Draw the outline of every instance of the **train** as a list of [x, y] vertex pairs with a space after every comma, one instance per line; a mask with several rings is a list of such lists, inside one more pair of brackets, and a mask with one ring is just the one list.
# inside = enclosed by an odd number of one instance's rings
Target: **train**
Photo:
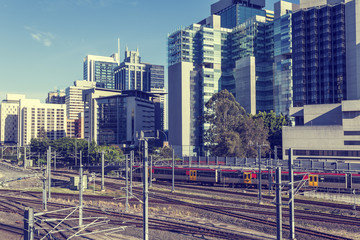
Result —
[[[261, 177], [261, 186], [268, 186], [272, 183], [275, 183], [275, 171], [262, 170], [260, 175], [258, 170], [249, 170], [245, 169], [241, 170], [221, 169], [189, 168], [190, 167], [174, 167], [174, 180], [178, 182], [192, 182], [204, 185], [211, 185], [220, 184], [235, 187], [257, 187], [259, 183], [259, 174]], [[300, 172], [294, 171], [294, 180], [296, 184], [303, 182], [305, 187], [314, 188], [341, 189], [360, 190], [360, 174], [350, 173], [339, 173], [317, 172]], [[152, 166], [152, 181], [172, 181], [172, 167], [162, 166]], [[135, 180], [142, 180], [142, 167], [134, 165], [135, 169], [133, 176]], [[282, 171], [281, 176], [282, 181], [289, 181], [289, 172], [285, 171]], [[149, 177], [150, 175], [150, 168], [149, 170]]]

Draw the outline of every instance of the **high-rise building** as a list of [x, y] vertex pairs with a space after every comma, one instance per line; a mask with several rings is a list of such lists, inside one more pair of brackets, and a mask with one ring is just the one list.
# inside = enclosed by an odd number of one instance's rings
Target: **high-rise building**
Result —
[[1, 102], [0, 107], [0, 143], [3, 144], [16, 144], [18, 140], [18, 123], [19, 105], [20, 99], [25, 99], [25, 95], [13, 94], [7, 94], [6, 99]]
[[141, 59], [138, 48], [136, 51], [130, 51], [126, 47], [125, 54], [125, 59], [119, 66], [114, 69], [115, 79], [115, 89], [120, 90], [136, 90], [154, 93], [158, 93], [160, 101], [160, 106], [163, 112], [162, 116], [161, 125], [162, 126], [161, 130], [167, 129], [167, 117], [166, 98], [166, 94], [164, 82], [164, 66], [141, 62]]
[[[273, 83], [274, 75], [274, 12], [262, 9], [266, 1], [259, 1], [221, 0], [211, 6], [212, 16], [198, 23], [170, 34], [168, 38], [169, 110], [169, 140], [172, 147], [180, 154], [184, 155], [203, 154], [207, 143], [204, 142], [204, 134], [208, 127], [202, 120], [205, 109], [205, 104], [211, 97], [215, 93], [225, 88], [234, 95], [236, 100], [243, 106], [248, 113], [255, 114], [260, 111], [270, 111], [274, 109]], [[291, 39], [277, 35], [281, 40], [287, 41], [288, 46], [291, 43]], [[291, 33], [287, 24], [287, 34]], [[287, 81], [291, 81], [288, 76]]]
[[164, 66], [162, 65], [157, 65], [153, 64], [145, 63], [147, 76], [147, 79], [149, 79], [150, 84], [150, 89], [163, 89], [165, 88], [164, 81]]
[[196, 24], [193, 24], [186, 28], [176, 31], [168, 36], [168, 77], [169, 81], [168, 85], [169, 97], [169, 142], [176, 152], [180, 155], [197, 155], [202, 154], [204, 145], [204, 132], [208, 127], [203, 121], [202, 117], [205, 110], [205, 103], [211, 98], [213, 94], [219, 91], [221, 83], [220, 84], [222, 57], [222, 48], [227, 38], [227, 33], [231, 30], [221, 28], [220, 23], [220, 16], [214, 15]]
[[111, 89], [115, 89], [114, 68], [119, 65], [119, 53], [115, 53], [109, 57], [100, 56], [92, 55], [88, 55], [84, 58], [84, 62], [83, 71], [84, 80], [92, 82], [96, 82], [98, 87], [106, 88]]
[[83, 90], [97, 87], [96, 86], [96, 82], [91, 82], [83, 80], [76, 80], [73, 86], [70, 86], [65, 89], [65, 95], [66, 95], [65, 99], [67, 118], [67, 137], [72, 137], [83, 138], [83, 132], [81, 123], [81, 115], [84, 111]]
[[292, 45], [293, 53], [293, 66], [294, 106], [302, 106], [306, 104], [316, 104], [339, 103], [344, 100], [360, 99], [360, 0], [344, 1], [340, 0], [330, 1], [317, 1], [301, 0], [300, 5], [301, 9], [293, 13], [292, 22], [292, 27], [293, 41]]
[[234, 95], [236, 99], [244, 108], [248, 113], [255, 114], [260, 111], [269, 111], [273, 109], [273, 93], [272, 89], [273, 79], [273, 23], [268, 21], [264, 16], [253, 16], [243, 23], [232, 29], [228, 36], [228, 49], [226, 53], [228, 56], [224, 58], [222, 69], [223, 75], [221, 89], [226, 89]]
[[231, 29], [243, 23], [250, 18], [254, 16], [262, 16], [266, 18], [271, 21], [274, 16], [272, 11], [264, 10], [265, 4], [265, 0], [221, 0], [211, 5], [211, 15], [217, 15], [221, 16], [221, 27], [227, 28]]
[[292, 79], [293, 75], [292, 56], [292, 12], [298, 9], [299, 5], [284, 1], [279, 1], [274, 4], [275, 16], [274, 23], [274, 56], [273, 79], [274, 112], [278, 114], [289, 115], [289, 108], [293, 106], [293, 88]]
[[8, 94], [6, 100], [3, 101], [0, 106], [1, 124], [0, 134], [2, 143], [13, 143], [22, 146], [30, 144], [32, 138], [46, 137], [51, 140], [61, 138], [66, 136], [66, 106], [63, 104], [53, 104], [41, 103], [39, 99], [26, 99], [24, 95]]
[[155, 105], [152, 99], [157, 97], [154, 94], [135, 90], [124, 90], [126, 91], [100, 89], [92, 88], [94, 89], [85, 90], [84, 93], [85, 107], [84, 120], [87, 127], [85, 130], [85, 137], [95, 141], [100, 145], [108, 144], [123, 145], [129, 146], [138, 144], [136, 133], [142, 130], [147, 131], [151, 131], [152, 136], [155, 136], [156, 128], [155, 120], [157, 115], [162, 113], [155, 111]]
[[59, 104], [65, 104], [65, 91], [63, 90], [55, 90], [57, 91], [52, 91], [48, 93], [48, 96], [45, 101], [46, 103]]
[[146, 91], [150, 91], [150, 84], [148, 76], [146, 73], [146, 65], [141, 62], [141, 58], [138, 49], [135, 51], [130, 51], [126, 48], [124, 61], [117, 67], [114, 69], [115, 79], [115, 89], [120, 90], [133, 90]]

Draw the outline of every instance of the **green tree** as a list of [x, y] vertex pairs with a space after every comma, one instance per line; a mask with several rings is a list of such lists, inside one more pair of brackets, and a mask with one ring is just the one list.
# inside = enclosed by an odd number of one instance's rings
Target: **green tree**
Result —
[[260, 112], [252, 117], [255, 119], [262, 119], [269, 133], [268, 140], [270, 144], [271, 149], [274, 149], [275, 146], [282, 146], [282, 127], [285, 126], [290, 126], [291, 122], [289, 117], [287, 115], [285, 116], [281, 114], [276, 116], [275, 112], [271, 111], [272, 112]]
[[165, 146], [159, 149], [159, 153], [160, 157], [165, 158], [172, 158], [172, 154], [173, 150], [171, 147]]
[[50, 140], [47, 138], [32, 138], [30, 142], [30, 148], [32, 153], [40, 154], [41, 155], [45, 154], [47, 150], [50, 145]]
[[[209, 127], [205, 134], [205, 139], [210, 149], [212, 155], [234, 157], [255, 157], [257, 154], [257, 149], [256, 144], [267, 144], [267, 130], [264, 126], [263, 120], [259, 119], [254, 119], [249, 115], [246, 112], [236, 100], [233, 95], [226, 90], [224, 90], [213, 95], [211, 99], [206, 104], [206, 111], [204, 117], [204, 122], [208, 124]], [[263, 152], [267, 151], [266, 147], [261, 149]]]
[[[110, 163], [114, 163], [119, 162], [121, 161], [121, 157], [123, 154], [122, 150], [116, 145], [106, 146], [102, 146], [98, 145], [95, 147], [95, 151], [99, 157], [100, 155], [101, 157], [101, 153], [104, 152], [104, 158], [105, 162]], [[102, 158], [98, 157], [99, 161], [101, 161], [101, 159]]]

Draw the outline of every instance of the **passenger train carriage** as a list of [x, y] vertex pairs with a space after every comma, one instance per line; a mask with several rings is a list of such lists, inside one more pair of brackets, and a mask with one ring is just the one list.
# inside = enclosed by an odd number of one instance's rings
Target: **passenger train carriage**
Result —
[[[218, 169], [175, 167], [174, 170], [174, 177], [175, 181], [186, 182], [196, 182], [209, 185], [220, 184], [234, 186], [253, 187], [259, 185], [258, 171], [254, 170], [240, 170]], [[340, 173], [323, 173], [319, 172], [315, 173], [311, 172], [294, 172], [294, 180], [299, 183], [301, 180], [305, 180], [305, 186], [309, 187], [320, 188], [354, 189], [360, 189], [360, 174]], [[153, 180], [166, 181], [172, 181], [172, 167], [156, 166], [152, 168], [152, 176]], [[261, 184], [264, 186], [268, 186], [270, 182], [275, 182], [275, 172], [261, 171]], [[133, 175], [135, 179], [140, 180], [142, 179], [142, 167], [134, 167], [136, 168]], [[284, 171], [282, 173], [282, 181], [289, 181], [288, 176], [288, 172]]]

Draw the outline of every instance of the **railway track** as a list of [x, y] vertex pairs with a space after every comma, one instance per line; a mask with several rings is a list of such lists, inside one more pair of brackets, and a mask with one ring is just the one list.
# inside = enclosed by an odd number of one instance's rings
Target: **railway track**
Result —
[[[167, 220], [162, 220], [153, 218], [149, 218], [149, 228], [154, 229], [166, 231], [170, 231], [186, 235], [201, 236], [213, 237], [223, 239], [253, 239], [259, 240], [260, 238], [256, 237], [252, 237], [248, 234], [237, 232], [230, 231], [227, 229], [218, 229], [214, 227], [196, 225], [194, 224], [186, 224], [182, 222], [174, 222]], [[124, 219], [126, 224], [134, 224], [138, 227], [142, 227], [142, 216], [131, 214], [120, 213], [115, 211], [103, 211], [99, 209], [91, 208], [84, 208], [84, 214], [89, 214], [104, 215], [108, 216], [110, 220], [109, 224], [119, 225], [124, 226]], [[19, 214], [23, 214], [24, 210], [17, 205], [31, 207], [38, 206], [42, 206], [42, 201], [37, 199], [31, 199], [16, 197], [5, 196], [0, 196], [1, 198], [5, 198], [12, 203], [6, 203], [10, 206], [14, 206], [12, 207], [19, 210], [15, 211]], [[63, 208], [73, 207], [73, 205], [70, 205], [55, 203], [48, 202], [48, 206], [56, 209]], [[67, 215], [58, 215], [48, 214], [43, 216], [54, 217], [64, 217]], [[23, 235], [23, 229], [21, 233]]]
[[[302, 210], [295, 210], [296, 218], [306, 220], [318, 221], [321, 216], [321, 222], [324, 222], [340, 224], [344, 224], [356, 226], [360, 226], [360, 218], [324, 213]], [[224, 210], [240, 212], [273, 216], [275, 215], [275, 207], [267, 205], [259, 205], [255, 203], [246, 203], [246, 206], [250, 206], [264, 209], [269, 211], [248, 209], [239, 207], [229, 207], [217, 205], [210, 205], [208, 206], [220, 208]], [[84, 195], [84, 200], [93, 200], [113, 202], [116, 201], [124, 201], [122, 200], [116, 199], [113, 197], [106, 196], [88, 195]], [[78, 200], [78, 194], [58, 193], [52, 193], [52, 198], [71, 199]], [[173, 204], [169, 202], [153, 199], [150, 200], [151, 204]], [[30, 196], [41, 198], [42, 193], [38, 192], [21, 192], [24, 193], [30, 193]], [[12, 212], [8, 209], [10, 209], [4, 201], [0, 201], [0, 206], [6, 204], [2, 209], [8, 212]], [[138, 200], [132, 198], [128, 200], [130, 204], [133, 203], [138, 202]], [[8, 190], [3, 192], [11, 192], [20, 193], [21, 191]], [[288, 217], [287, 213], [283, 212], [283, 217]], [[220, 202], [223, 203], [223, 200], [215, 199]], [[185, 195], [182, 195], [182, 198], [189, 197]], [[240, 203], [235, 201], [231, 203], [239, 204]], [[314, 217], [315, 214], [318, 217]]]
[[[244, 196], [257, 198], [258, 197], [258, 193], [246, 193], [237, 191], [237, 192], [233, 191], [217, 189], [208, 188], [196, 186], [189, 185], [185, 185], [177, 184], [176, 186], [177, 188], [181, 188], [211, 192], [226, 194], [235, 195], [240, 196], [238, 195]], [[353, 205], [348, 204], [332, 203], [328, 202], [316, 201], [300, 199], [295, 199], [296, 203], [307, 204], [320, 206], [324, 206], [333, 208], [342, 209], [353, 209]], [[262, 198], [267, 199], [271, 199], [275, 198], [273, 196], [263, 195]], [[282, 201], [288, 201], [289, 199], [290, 198], [284, 197], [282, 197]], [[162, 185], [169, 186], [169, 184], [168, 184], [164, 184]]]
[[[276, 222], [262, 219], [251, 216], [246, 215], [232, 212], [214, 207], [206, 206], [198, 204], [190, 203], [165, 197], [163, 196], [155, 195], [154, 198], [161, 199], [170, 202], [177, 203], [181, 205], [192, 207], [212, 212], [222, 214], [227, 216], [239, 218], [253, 222], [259, 223], [260, 224], [264, 224], [269, 226], [276, 227]], [[310, 235], [315, 237], [319, 237], [325, 239], [333, 239], [350, 240], [350, 238], [343, 237], [316, 231], [300, 227], [296, 227], [296, 232], [299, 233]], [[289, 225], [285, 224], [283, 224], [283, 229], [289, 230]]]

